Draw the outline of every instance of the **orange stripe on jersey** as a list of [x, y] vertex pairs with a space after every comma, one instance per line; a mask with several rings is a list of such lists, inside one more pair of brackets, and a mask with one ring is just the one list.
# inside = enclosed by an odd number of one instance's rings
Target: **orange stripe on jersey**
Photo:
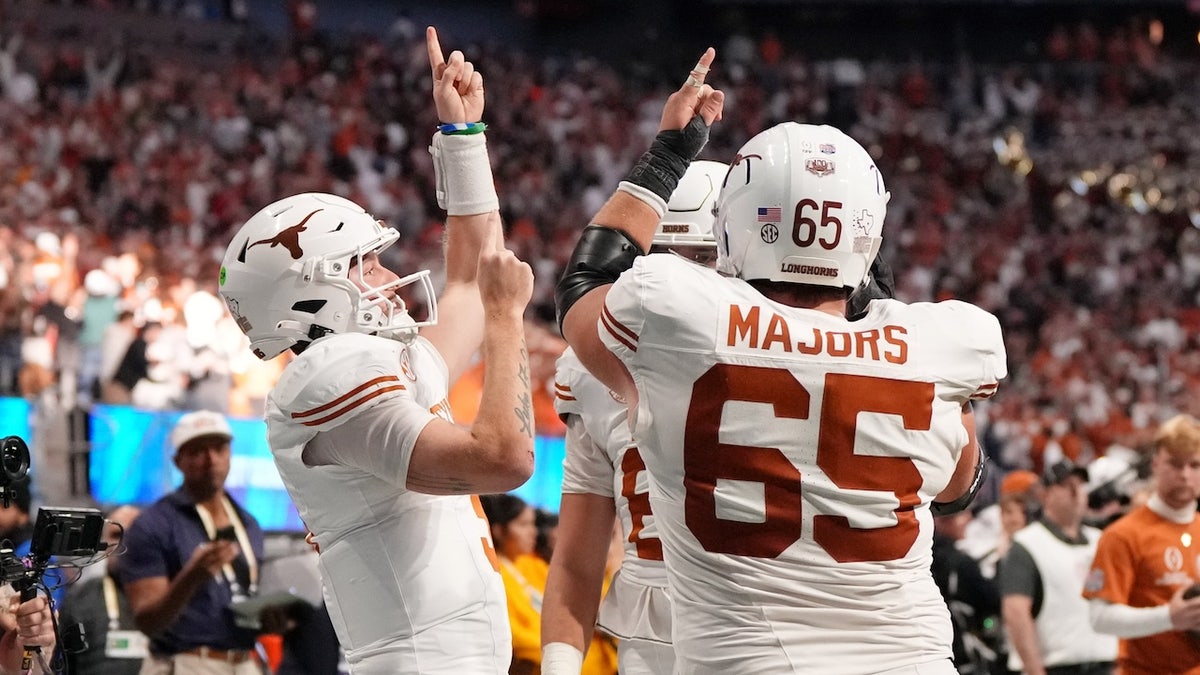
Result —
[[555, 393], [556, 398], [565, 401], [576, 401], [577, 399], [576, 397], [565, 394], [557, 390]]
[[566, 401], [573, 401], [578, 400], [572, 394], [572, 390], [570, 386], [556, 381], [554, 385], [555, 387], [555, 394], [556, 398]]
[[[399, 382], [399, 377], [392, 375], [388, 376], [383, 376], [367, 381], [344, 395], [330, 402], [315, 408], [305, 411], [290, 414], [293, 419], [297, 419], [317, 414], [329, 409], [337, 406], [366, 389], [377, 384], [385, 382]], [[399, 385], [399, 389], [404, 389], [404, 385]]]
[[386, 393], [405, 389], [404, 385], [394, 385], [387, 387], [382, 387], [357, 400], [353, 401], [332, 414], [322, 418], [314, 420], [309, 420], [301, 423], [307, 426], [318, 426], [324, 423], [337, 418], [371, 400]]
[[990, 384], [982, 385], [977, 389], [975, 393], [970, 396], [971, 399], [976, 400], [989, 398], [995, 394], [998, 388], [998, 383], [992, 383]]
[[637, 351], [636, 343], [638, 335], [623, 325], [612, 316], [607, 306], [604, 306], [601, 318], [601, 323], [612, 336], [633, 352]]

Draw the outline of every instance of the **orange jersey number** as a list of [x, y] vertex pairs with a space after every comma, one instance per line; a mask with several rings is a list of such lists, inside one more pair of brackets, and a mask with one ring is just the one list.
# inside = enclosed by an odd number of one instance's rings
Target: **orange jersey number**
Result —
[[[490, 536], [479, 537], [486, 556], [496, 572], [500, 572], [500, 567], [498, 557], [491, 541]], [[486, 531], [490, 530], [488, 523], [487, 517], [483, 509], [481, 501], [477, 495], [471, 495], [471, 500], [475, 513], [483, 522]]]
[[635, 544], [637, 557], [641, 559], [660, 561], [664, 560], [661, 540], [656, 537], [642, 537], [645, 518], [652, 514], [649, 493], [637, 491], [637, 480], [639, 473], [647, 469], [637, 447], [630, 447], [626, 450], [621, 463], [621, 470], [623, 475], [622, 496], [627, 500], [632, 526], [627, 540]]
[[[803, 420], [810, 419], [811, 394], [788, 370], [717, 363], [695, 382], [684, 439], [685, 523], [707, 551], [754, 557], [776, 557], [800, 538], [802, 529], [801, 472], [779, 449], [721, 443], [718, 436], [722, 411], [727, 400], [772, 404], [776, 417]], [[924, 481], [914, 462], [909, 458], [855, 455], [854, 442], [858, 412], [899, 415], [906, 430], [929, 430], [932, 417], [933, 384], [845, 374], [827, 374], [819, 420], [817, 464], [837, 486], [844, 489], [890, 491], [898, 498], [894, 526], [870, 529], [852, 528], [844, 515], [815, 515], [812, 535], [817, 543], [838, 562], [883, 561], [904, 557], [918, 537], [919, 527], [913, 508], [919, 503], [918, 491]], [[714, 492], [718, 479], [758, 482], [764, 485], [765, 519], [759, 524], [718, 519]]]

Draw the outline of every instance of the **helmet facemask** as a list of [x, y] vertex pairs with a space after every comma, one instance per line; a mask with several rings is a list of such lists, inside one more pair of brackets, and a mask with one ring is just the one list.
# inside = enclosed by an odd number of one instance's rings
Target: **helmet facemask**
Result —
[[[359, 332], [371, 333], [408, 342], [416, 336], [419, 328], [437, 324], [436, 296], [428, 270], [422, 270], [379, 286], [369, 286], [364, 277], [362, 262], [367, 254], [379, 254], [397, 239], [391, 238], [375, 248], [369, 244], [359, 247], [351, 258], [348, 280], [352, 288], [348, 289], [356, 308], [354, 323]], [[417, 284], [429, 310], [423, 320], [415, 320], [408, 311], [409, 307], [400, 291], [405, 288]]]

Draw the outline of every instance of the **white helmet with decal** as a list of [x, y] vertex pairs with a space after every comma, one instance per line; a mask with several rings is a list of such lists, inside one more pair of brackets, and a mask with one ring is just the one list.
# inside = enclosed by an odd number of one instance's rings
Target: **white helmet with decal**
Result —
[[755, 135], [737, 152], [717, 201], [716, 233], [718, 244], [717, 270], [747, 280], [765, 280], [857, 288], [865, 279], [881, 243], [881, 232], [889, 196], [875, 163], [860, 144], [836, 128], [785, 122]]
[[729, 165], [720, 162], [705, 160], [696, 160], [691, 163], [668, 202], [666, 212], [660, 222], [652, 243], [657, 246], [701, 246], [713, 248], [717, 245], [713, 233], [713, 226], [715, 218], [714, 205]]
[[[252, 350], [260, 359], [270, 359], [301, 342], [313, 341], [327, 333], [353, 332], [410, 335], [419, 327], [436, 323], [436, 298], [426, 269], [378, 287], [370, 287], [362, 279], [362, 266], [357, 264], [363, 255], [382, 251], [399, 239], [398, 232], [373, 218], [354, 202], [331, 194], [305, 193], [278, 200], [252, 216], [233, 238], [224, 257], [220, 273], [220, 293], [242, 331], [249, 337]], [[427, 321], [413, 321], [394, 289], [422, 283], [430, 309]]]

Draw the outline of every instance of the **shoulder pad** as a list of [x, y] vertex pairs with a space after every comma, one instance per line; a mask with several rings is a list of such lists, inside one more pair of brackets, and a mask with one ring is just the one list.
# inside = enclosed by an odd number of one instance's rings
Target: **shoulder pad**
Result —
[[1007, 375], [1007, 356], [999, 321], [994, 315], [979, 307], [972, 304], [954, 300], [938, 303], [946, 306], [949, 311], [951, 323], [963, 338], [967, 348], [979, 354], [985, 363], [985, 375], [979, 389], [972, 396], [973, 400], [988, 398], [995, 394], [999, 380], [1004, 379]]
[[390, 396], [398, 395], [406, 390], [400, 369], [400, 353], [406, 348], [402, 342], [361, 334], [341, 334], [324, 338], [314, 343], [286, 367], [273, 393], [273, 397], [282, 414], [296, 422], [319, 430], [335, 427]]
[[574, 414], [592, 421], [597, 416], [602, 416], [612, 409], [625, 409], [625, 403], [611, 390], [596, 378], [585, 368], [572, 351], [568, 350], [558, 361], [555, 380], [555, 406], [559, 416], [565, 420], [566, 416]]

